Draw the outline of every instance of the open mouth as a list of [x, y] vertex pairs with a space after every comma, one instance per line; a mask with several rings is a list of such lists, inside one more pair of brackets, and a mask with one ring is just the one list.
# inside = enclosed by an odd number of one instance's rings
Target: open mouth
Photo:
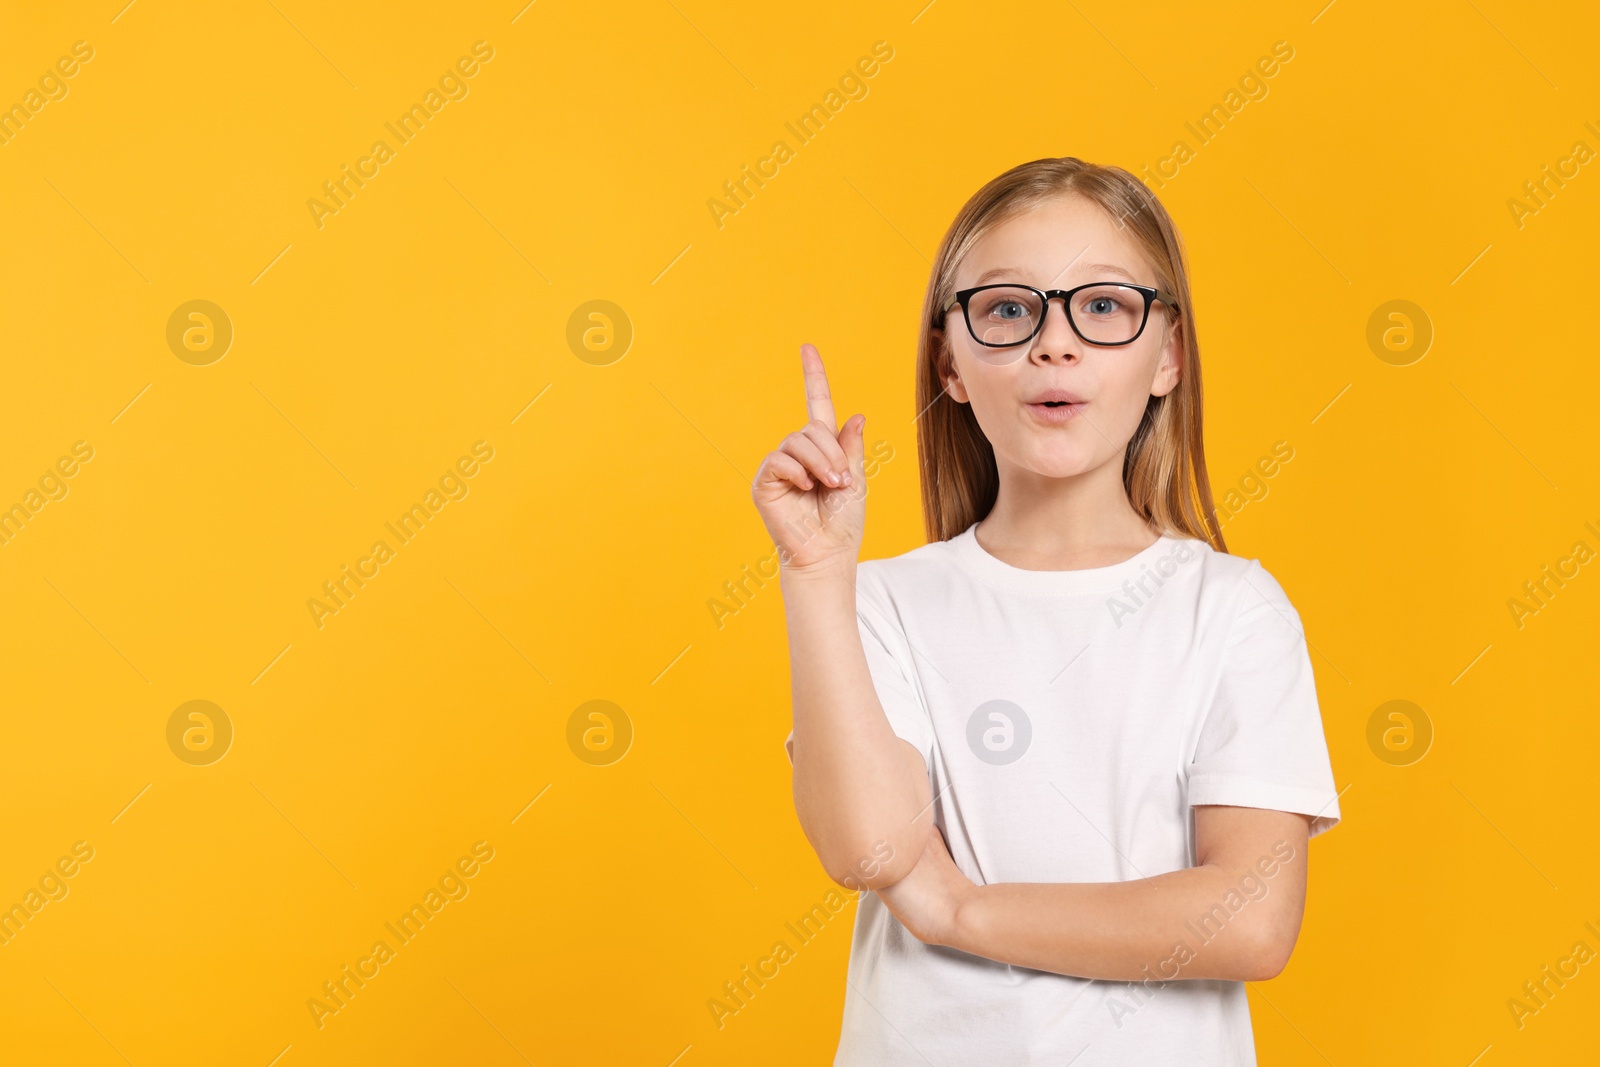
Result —
[[1063, 400], [1047, 400], [1026, 404], [1029, 410], [1035, 418], [1047, 424], [1059, 424], [1074, 420], [1086, 405], [1082, 402], [1075, 402]]

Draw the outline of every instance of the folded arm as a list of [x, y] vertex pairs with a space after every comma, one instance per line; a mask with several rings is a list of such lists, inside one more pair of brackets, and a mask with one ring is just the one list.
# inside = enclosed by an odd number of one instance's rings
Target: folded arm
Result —
[[930, 834], [918, 864], [909, 876], [876, 892], [889, 908], [920, 939], [1013, 965], [1081, 977], [1125, 981], [1205, 978], [1258, 981], [1276, 976], [1286, 965], [1298, 936], [1304, 909], [1309, 821], [1305, 815], [1266, 809], [1205, 805], [1195, 807], [1196, 866], [1125, 882], [972, 884], [956, 867], [937, 832]]

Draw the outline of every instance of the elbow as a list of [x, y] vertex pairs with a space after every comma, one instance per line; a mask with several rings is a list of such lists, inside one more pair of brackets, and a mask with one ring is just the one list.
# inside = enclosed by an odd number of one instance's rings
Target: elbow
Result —
[[1252, 941], [1242, 969], [1246, 972], [1239, 977], [1244, 981], [1259, 982], [1275, 979], [1286, 969], [1297, 940], [1297, 930], [1289, 931], [1268, 930]]
[[1250, 960], [1239, 980], [1250, 982], [1265, 982], [1278, 977], [1286, 967], [1288, 960], [1288, 954], [1259, 954]]
[[893, 837], [881, 837], [864, 847], [857, 847], [828, 858], [823, 862], [826, 871], [835, 883], [853, 891], [877, 890], [893, 885], [907, 876], [915, 866], [926, 843], [927, 826], [920, 820]]

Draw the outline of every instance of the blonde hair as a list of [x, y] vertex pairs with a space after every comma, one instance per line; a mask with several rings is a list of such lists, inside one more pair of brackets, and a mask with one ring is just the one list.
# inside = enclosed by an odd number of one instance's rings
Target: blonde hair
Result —
[[935, 346], [932, 331], [944, 328], [942, 310], [954, 297], [956, 268], [980, 238], [997, 225], [1046, 201], [1073, 194], [1095, 203], [1123, 227], [1156, 271], [1156, 285], [1177, 297], [1184, 359], [1178, 384], [1165, 396], [1150, 396], [1142, 419], [1126, 448], [1122, 478], [1132, 507], [1159, 531], [1206, 540], [1216, 551], [1226, 551], [1212, 498], [1203, 452], [1201, 370], [1194, 315], [1182, 243], [1170, 216], [1139, 179], [1124, 169], [1063, 157], [1036, 160], [1016, 166], [988, 182], [967, 201], [943, 237], [931, 269], [918, 344], [916, 396], [924, 524], [930, 541], [949, 540], [985, 516], [998, 498], [999, 478], [993, 450], [970, 407], [946, 396], [941, 371], [950, 368], [950, 345]]

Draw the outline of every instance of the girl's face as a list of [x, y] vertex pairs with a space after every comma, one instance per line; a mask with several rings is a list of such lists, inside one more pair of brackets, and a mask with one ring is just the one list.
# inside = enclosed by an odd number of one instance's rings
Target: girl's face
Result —
[[[1126, 446], [1141, 421], [1149, 397], [1168, 394], [1179, 381], [1183, 341], [1172, 312], [1160, 300], [1153, 302], [1143, 331], [1131, 343], [1113, 348], [1087, 344], [1071, 329], [1059, 297], [1048, 302], [1043, 328], [1032, 340], [1012, 348], [986, 348], [974, 341], [958, 305], [947, 314], [943, 330], [933, 330], [934, 341], [947, 343], [955, 366], [943, 376], [947, 391], [958, 402], [969, 403], [1003, 470], [1007, 465], [1047, 477], [1070, 477], [1115, 461], [1119, 473]], [[1074, 194], [1054, 199], [996, 226], [978, 241], [956, 271], [956, 290], [1002, 282], [1025, 283], [1041, 290], [1068, 289], [1090, 282], [1126, 282], [1155, 287], [1158, 279], [1130, 239], [1098, 205]], [[1063, 391], [1079, 403], [1051, 409], [1038, 401], [1050, 390]], [[1077, 322], [1087, 330], [1089, 313], [1076, 307]], [[1018, 309], [1010, 306], [999, 313], [1015, 315]], [[974, 324], [984, 329], [974, 305]], [[1083, 301], [1092, 290], [1073, 298]]]

